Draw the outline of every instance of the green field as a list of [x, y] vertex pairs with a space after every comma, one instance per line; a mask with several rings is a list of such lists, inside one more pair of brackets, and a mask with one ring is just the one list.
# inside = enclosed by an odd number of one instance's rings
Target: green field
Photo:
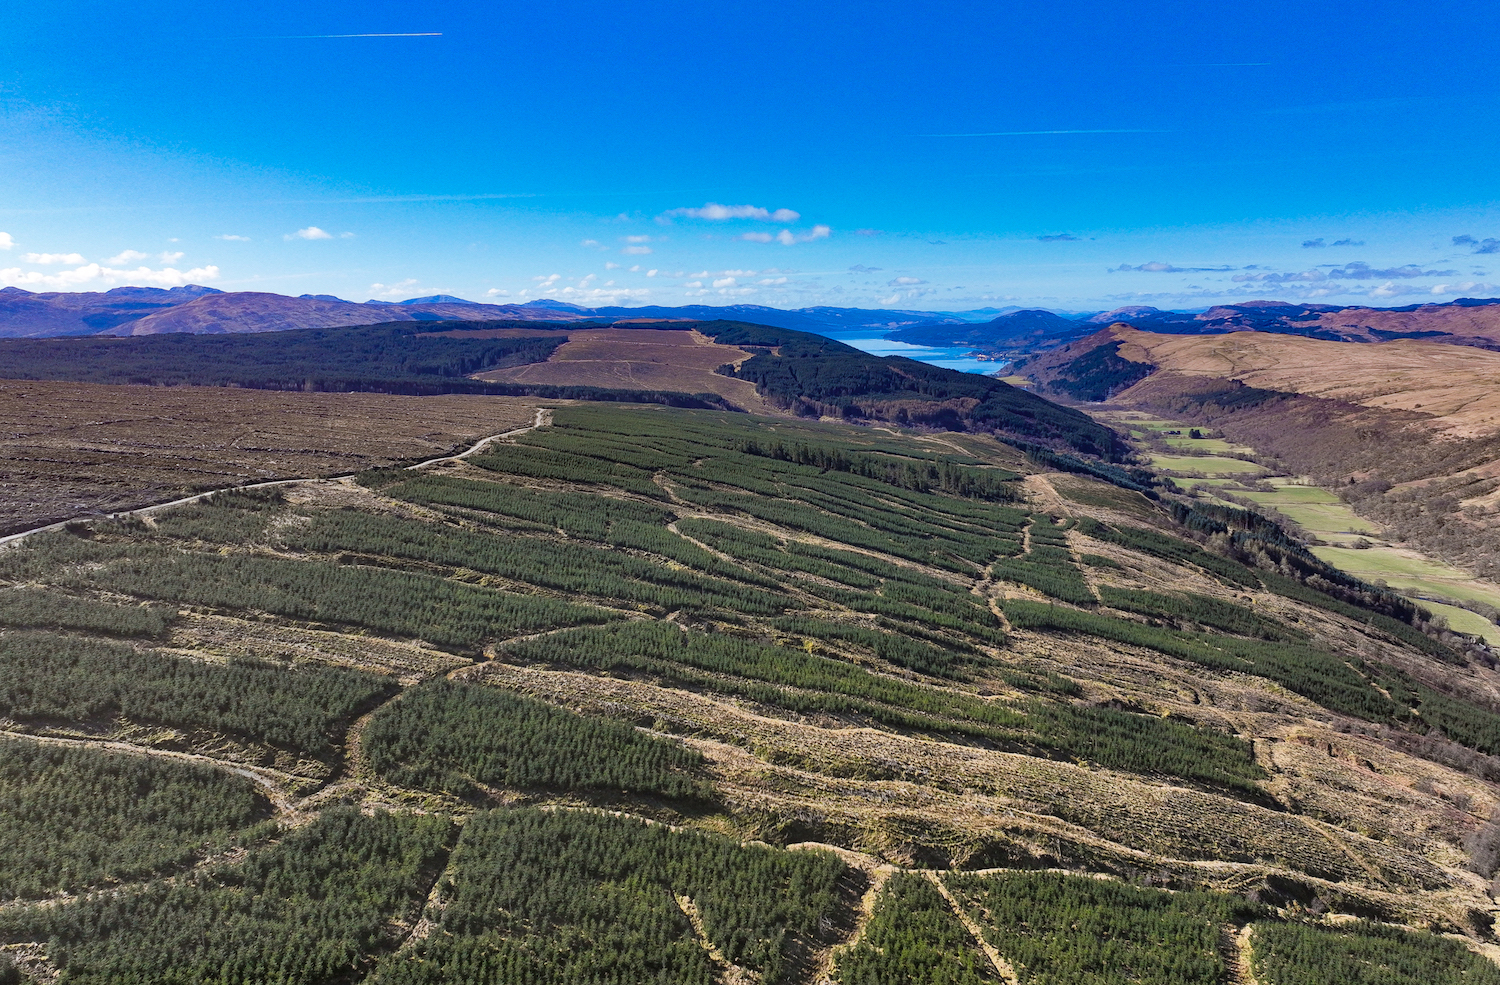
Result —
[[1265, 474], [1266, 470], [1258, 464], [1239, 459], [1208, 456], [1201, 457], [1197, 456], [1152, 454], [1150, 459], [1153, 466], [1164, 471], [1173, 472], [1202, 473], [1206, 475], [1230, 475], [1257, 476]]
[[[1380, 527], [1358, 516], [1331, 491], [1307, 484], [1305, 479], [1266, 475], [1266, 470], [1252, 463], [1229, 457], [1149, 454], [1153, 466], [1167, 471], [1199, 473], [1206, 477], [1179, 480], [1179, 484], [1219, 498], [1222, 492], [1252, 502], [1289, 518], [1315, 538], [1331, 543], [1312, 550], [1319, 558], [1365, 580], [1383, 580], [1389, 587], [1418, 599], [1433, 612], [1445, 616], [1453, 629], [1500, 644], [1500, 628], [1477, 614], [1457, 606], [1429, 601], [1433, 598], [1480, 602], [1500, 606], [1500, 591], [1478, 583], [1462, 570], [1379, 543]], [[1219, 439], [1187, 437], [1191, 424], [1158, 418], [1138, 412], [1115, 412], [1099, 417], [1117, 428], [1127, 429], [1136, 443], [1158, 435], [1173, 449], [1193, 449], [1216, 453], [1251, 452]], [[1260, 478], [1276, 487], [1273, 492], [1239, 488], [1244, 478]], [[1369, 549], [1347, 547], [1358, 537], [1375, 541]], [[1181, 430], [1183, 435], [1161, 435], [1165, 430]]]
[[1247, 454], [1254, 450], [1217, 438], [1194, 438], [1186, 436], [1164, 436], [1163, 440], [1170, 448], [1210, 455]]
[[1310, 533], [1320, 538], [1339, 542], [1355, 536], [1378, 536], [1378, 527], [1361, 518], [1330, 491], [1281, 476], [1267, 480], [1277, 489], [1271, 492], [1233, 489], [1235, 495], [1251, 500], [1260, 505], [1277, 511], [1290, 518]]
[[1477, 614], [1456, 606], [1430, 602], [1431, 597], [1463, 601], [1480, 602], [1500, 607], [1500, 591], [1477, 581], [1460, 569], [1392, 547], [1377, 546], [1364, 550], [1349, 548], [1325, 546], [1311, 549], [1316, 556], [1366, 580], [1382, 579], [1392, 588], [1417, 598], [1435, 613], [1447, 616], [1451, 627], [1458, 631], [1480, 635], [1492, 643], [1500, 643], [1500, 628]]
[[1469, 581], [1471, 576], [1461, 570], [1432, 560], [1394, 549], [1359, 549], [1329, 546], [1314, 548], [1314, 554], [1351, 573], [1367, 578], [1401, 578], [1434, 582], [1449, 581]]
[[1436, 615], [1441, 615], [1447, 618], [1449, 626], [1456, 631], [1478, 636], [1493, 644], [1500, 644], [1500, 628], [1479, 614], [1459, 607], [1423, 600], [1422, 604]]

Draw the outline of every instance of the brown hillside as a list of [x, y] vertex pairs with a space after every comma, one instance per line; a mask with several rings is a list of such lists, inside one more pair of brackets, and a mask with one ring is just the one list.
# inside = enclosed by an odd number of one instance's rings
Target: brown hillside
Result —
[[751, 382], [718, 375], [715, 370], [726, 363], [738, 364], [751, 356], [740, 348], [718, 344], [698, 331], [611, 328], [569, 331], [569, 341], [557, 349], [547, 361], [480, 374], [478, 378], [486, 381], [590, 386], [719, 394], [741, 408], [757, 413], [773, 413]]
[[506, 305], [435, 304], [413, 305], [366, 304], [292, 297], [266, 293], [211, 294], [122, 325], [117, 334], [144, 335], [167, 333], [234, 333], [279, 331], [310, 328], [326, 328], [432, 319], [477, 320], [481, 319], [574, 321], [577, 317], [565, 312]]
[[[1500, 354], [1470, 347], [1412, 340], [1357, 344], [1255, 332], [1208, 336], [1163, 335], [1136, 331], [1122, 326], [1106, 330], [1122, 343], [1117, 353], [1124, 359], [1152, 364], [1161, 372], [1185, 376], [1237, 380], [1256, 388], [1299, 393], [1373, 408], [1419, 412], [1432, 419], [1429, 425], [1435, 434], [1454, 439], [1478, 437], [1500, 430]], [[1127, 404], [1135, 397], [1131, 390], [1119, 395]]]
[[1146, 333], [1116, 324], [1066, 349], [1048, 353], [1027, 365], [1026, 372], [1050, 396], [1099, 358], [1091, 353], [1115, 343], [1117, 359], [1153, 367], [1148, 377], [1113, 393], [1112, 403], [1218, 429], [1229, 441], [1252, 448], [1275, 470], [1308, 477], [1341, 495], [1362, 516], [1384, 527], [1393, 539], [1491, 579], [1500, 578], [1500, 402], [1500, 352], [1412, 339], [1379, 343], [1335, 342], [1261, 332], [1193, 336]]
[[1353, 308], [1322, 314], [1318, 323], [1324, 328], [1342, 335], [1363, 334], [1372, 339], [1379, 338], [1374, 332], [1444, 332], [1463, 339], [1479, 339], [1500, 342], [1500, 306], [1463, 307], [1450, 305], [1426, 305], [1409, 311], [1366, 308]]
[[94, 512], [110, 512], [160, 502], [206, 489], [310, 475], [336, 475], [444, 453], [464, 443], [527, 423], [535, 413], [535, 402], [522, 398], [458, 395], [421, 397], [355, 393], [299, 393], [230, 388], [118, 386], [62, 382], [0, 380], [0, 457], [6, 464], [0, 476], [0, 535]]

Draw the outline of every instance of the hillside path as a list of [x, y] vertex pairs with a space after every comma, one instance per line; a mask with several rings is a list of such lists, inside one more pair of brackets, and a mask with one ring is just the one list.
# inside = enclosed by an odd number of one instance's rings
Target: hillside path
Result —
[[982, 930], [969, 914], [967, 910], [952, 894], [937, 871], [927, 870], [922, 873], [932, 884], [948, 904], [953, 914], [964, 927], [977, 945], [989, 960], [996, 973], [1008, 985], [1017, 985], [1019, 980], [1011, 964], [985, 937]]
[[[243, 485], [228, 486], [133, 510], [107, 514], [106, 519], [118, 519], [133, 516], [148, 516], [160, 511], [201, 501], [221, 492], [274, 488], [309, 482], [337, 482], [353, 479], [354, 473], [331, 477], [304, 477], [269, 481]], [[430, 459], [406, 467], [407, 471], [422, 469], [435, 465], [465, 459], [480, 452], [495, 441], [514, 436], [551, 424], [551, 409], [539, 408], [533, 424], [484, 437], [462, 452]], [[0, 549], [34, 535], [63, 528], [70, 523], [98, 517], [83, 516], [57, 522], [6, 536], [0, 538]]]

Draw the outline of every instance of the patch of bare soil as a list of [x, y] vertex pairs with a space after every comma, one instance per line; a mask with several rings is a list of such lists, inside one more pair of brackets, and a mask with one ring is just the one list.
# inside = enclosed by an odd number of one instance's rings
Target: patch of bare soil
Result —
[[291, 626], [270, 620], [252, 621], [228, 616], [188, 613], [174, 625], [168, 646], [196, 654], [280, 661], [308, 661], [390, 674], [406, 685], [470, 664], [466, 659], [428, 646]]
[[0, 380], [0, 535], [82, 515], [110, 512], [161, 502], [199, 491], [267, 480], [341, 474], [444, 454], [486, 435], [529, 424], [534, 418], [537, 402], [524, 398], [454, 395], [420, 397], [376, 394], [302, 393], [214, 387], [162, 387]]
[[569, 332], [569, 341], [557, 349], [547, 361], [480, 374], [479, 379], [501, 382], [574, 385], [719, 394], [741, 408], [754, 413], [770, 414], [778, 412], [756, 394], [754, 383], [718, 375], [714, 370], [725, 364], [738, 364], [751, 356], [745, 350], [717, 343], [696, 331], [653, 329], [595, 329]]

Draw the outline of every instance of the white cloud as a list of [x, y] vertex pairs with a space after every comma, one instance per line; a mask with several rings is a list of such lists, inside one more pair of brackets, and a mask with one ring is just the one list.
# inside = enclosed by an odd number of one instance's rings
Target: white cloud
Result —
[[605, 270], [611, 270], [618, 269], [623, 265], [611, 261], [607, 261], [605, 265]]
[[1157, 261], [1152, 261], [1134, 266], [1124, 263], [1108, 272], [1129, 272], [1180, 273], [1227, 272], [1236, 268], [1228, 266], [1198, 267], [1180, 267], [1173, 264]]
[[702, 288], [702, 282], [698, 280], [694, 280], [683, 285], [684, 287], [691, 288]]
[[509, 292], [503, 289], [495, 288], [491, 288], [485, 292], [485, 296], [490, 298], [501, 297], [508, 297], [510, 296]]
[[651, 293], [650, 288], [625, 288], [613, 286], [613, 281], [608, 284], [597, 288], [579, 288], [567, 286], [552, 294], [555, 299], [585, 304], [604, 305], [616, 304], [628, 300], [642, 300], [650, 297]]
[[371, 292], [376, 297], [395, 297], [410, 293], [410, 288], [418, 283], [417, 279], [409, 278], [392, 285], [377, 283], [371, 285]]
[[356, 234], [352, 232], [347, 231], [340, 234], [340, 238], [349, 239], [356, 238]]
[[[26, 253], [21, 258], [23, 262], [42, 265], [64, 264], [79, 265], [87, 263], [85, 258], [76, 253], [61, 254], [47, 253]], [[132, 259], [144, 258], [142, 254], [136, 254]]]
[[10, 233], [0, 232], [0, 249], [8, 250], [13, 248], [14, 244], [14, 240]]
[[764, 278], [756, 282], [762, 286], [768, 286], [781, 285], [787, 283], [788, 278], [783, 276], [772, 278]]
[[324, 240], [333, 238], [331, 234], [316, 226], [310, 226], [299, 230], [294, 233], [284, 235], [284, 240], [290, 241], [294, 239], [310, 240]]
[[790, 245], [807, 242], [829, 237], [831, 233], [831, 229], [828, 225], [814, 225], [810, 232], [794, 234], [791, 230], [782, 230], [775, 237], [776, 241], [784, 245]]
[[595, 239], [589, 238], [581, 241], [580, 245], [588, 248], [604, 250], [608, 249], [608, 248]]
[[148, 254], [137, 251], [128, 249], [104, 261], [105, 265], [117, 266], [146, 259]]
[[734, 277], [752, 277], [757, 276], [761, 271], [753, 270], [745, 270], [733, 269], [719, 272], [721, 276]]
[[39, 287], [60, 290], [75, 290], [88, 285], [110, 286], [124, 283], [139, 286], [175, 287], [218, 279], [220, 271], [216, 265], [182, 271], [169, 267], [156, 270], [143, 266], [133, 270], [121, 269], [91, 263], [50, 274], [39, 271], [24, 271], [19, 267], [0, 270], [0, 286]]
[[652, 237], [648, 235], [631, 235], [620, 238], [622, 242], [639, 244], [640, 243], [648, 243], [653, 241]]
[[105, 277], [120, 280], [132, 280], [145, 285], [166, 287], [181, 286], [191, 283], [217, 279], [219, 275], [219, 268], [213, 265], [182, 271], [169, 267], [158, 270], [152, 270], [144, 266], [131, 271], [105, 269]]
[[766, 243], [772, 242], [774, 238], [771, 233], [761, 232], [751, 232], [743, 234], [740, 238], [745, 241], [753, 242]]
[[561, 275], [554, 273], [547, 276], [538, 276], [532, 277], [533, 281], [537, 282], [540, 289], [545, 290], [549, 288], [556, 282], [561, 279]]
[[220, 240], [232, 242], [249, 242], [251, 237], [233, 234], [216, 235], [214, 238]]
[[165, 264], [175, 263], [182, 258], [185, 254], [180, 252], [164, 252], [159, 255], [160, 261]]
[[888, 281], [887, 287], [897, 287], [912, 286], [926, 284], [927, 282], [919, 278], [902, 276]]
[[1429, 292], [1434, 295], [1451, 294], [1480, 295], [1491, 294], [1500, 290], [1496, 285], [1479, 282], [1469, 281], [1457, 283], [1447, 283], [1433, 286]]
[[651, 269], [646, 272], [646, 277], [655, 277], [658, 273], [658, 269]]
[[736, 278], [731, 276], [713, 280], [712, 285], [715, 288], [722, 288], [734, 286], [737, 282]]
[[647, 255], [653, 252], [651, 247], [642, 245], [634, 245], [623, 248], [621, 252], [625, 255]]
[[634, 264], [629, 269], [630, 272], [639, 272], [642, 268], [640, 264]]
[[662, 214], [667, 217], [683, 217], [719, 221], [735, 219], [749, 219], [782, 223], [796, 222], [802, 216], [792, 209], [780, 208], [773, 210], [751, 205], [735, 205], [729, 206], [710, 202], [699, 208], [678, 208]]

